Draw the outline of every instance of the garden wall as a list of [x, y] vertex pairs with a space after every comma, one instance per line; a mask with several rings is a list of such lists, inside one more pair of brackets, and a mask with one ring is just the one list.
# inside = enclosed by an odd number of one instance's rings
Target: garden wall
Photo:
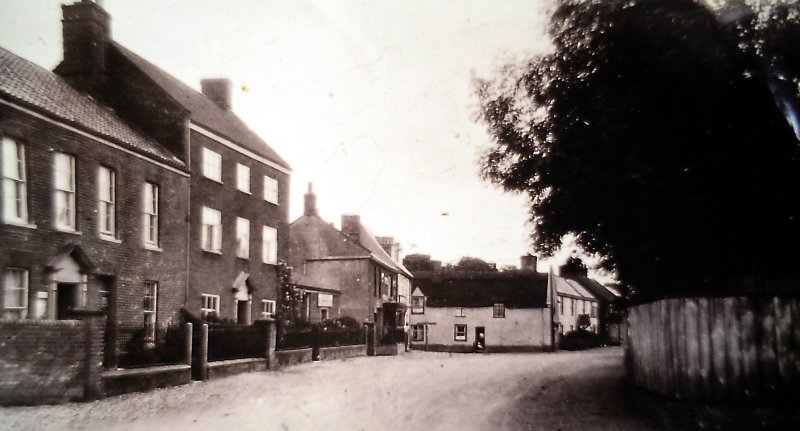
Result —
[[102, 396], [102, 383], [101, 379], [105, 317], [88, 317], [84, 320], [40, 320], [0, 321], [0, 405], [27, 405], [64, 402], [91, 399]]

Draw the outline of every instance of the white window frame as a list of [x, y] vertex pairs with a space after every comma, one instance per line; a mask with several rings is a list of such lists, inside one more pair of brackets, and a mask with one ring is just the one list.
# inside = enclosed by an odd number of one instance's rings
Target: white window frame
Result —
[[413, 324], [411, 328], [412, 332], [412, 337], [411, 342], [421, 342], [425, 341], [425, 324]]
[[145, 246], [155, 247], [159, 247], [159, 186], [153, 183], [145, 182], [143, 195], [144, 223], [144, 240]]
[[278, 246], [278, 233], [277, 229], [264, 225], [262, 231], [262, 262], [268, 264], [277, 264]]
[[267, 175], [264, 175], [264, 200], [270, 203], [277, 205], [279, 204], [279, 199], [278, 180]]
[[3, 198], [4, 218], [5, 222], [27, 225], [28, 221], [27, 200], [27, 185], [26, 170], [25, 145], [5, 137], [2, 140], [2, 152], [3, 162], [2, 166], [3, 184]]
[[504, 304], [505, 303], [497, 303], [493, 304], [493, 318], [505, 318], [506, 316], [506, 308]]
[[203, 172], [203, 176], [217, 182], [222, 183], [222, 158], [221, 154], [204, 147], [202, 152]]
[[[29, 284], [28, 270], [20, 268], [6, 268], [4, 274], [2, 294], [0, 298], [2, 301], [2, 318], [5, 319], [19, 320], [26, 319], [28, 314], [28, 306]], [[17, 302], [12, 305], [8, 304], [10, 298], [16, 298]]]
[[455, 317], [466, 317], [464, 307], [456, 307], [455, 312]]
[[98, 169], [98, 226], [101, 237], [112, 238], [116, 238], [116, 192], [115, 171], [111, 168], [101, 165]]
[[242, 192], [249, 194], [251, 193], [250, 188], [250, 167], [237, 163], [237, 167], [236, 171], [237, 175], [237, 189]]
[[237, 217], [236, 230], [236, 243], [237, 241], [236, 253], [239, 258], [249, 259], [250, 251], [250, 220], [241, 217]]
[[273, 317], [275, 316], [276, 305], [276, 301], [272, 300], [261, 300], [261, 314], [260, 312], [262, 318]]
[[208, 314], [213, 313], [217, 316], [221, 315], [220, 314], [220, 295], [207, 294], [203, 293], [201, 295], [201, 316], [205, 318]]
[[158, 283], [154, 281], [145, 281], [144, 284], [143, 307], [143, 319], [145, 334], [145, 341], [149, 343], [155, 343], [157, 321]]
[[76, 222], [77, 218], [76, 213], [76, 165], [74, 156], [60, 152], [54, 154], [54, 211], [55, 225], [56, 229], [64, 231], [75, 231], [77, 227]]
[[[454, 341], [467, 341], [467, 325], [465, 324], [454, 324]], [[461, 336], [459, 333], [459, 329], [463, 329], [463, 333]]]
[[202, 249], [209, 252], [220, 254], [222, 253], [222, 223], [221, 212], [212, 208], [203, 206], [202, 209], [201, 244]]

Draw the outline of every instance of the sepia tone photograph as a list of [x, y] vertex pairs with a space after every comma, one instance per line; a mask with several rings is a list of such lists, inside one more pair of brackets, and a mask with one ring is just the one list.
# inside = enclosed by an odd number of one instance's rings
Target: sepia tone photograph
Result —
[[800, 0], [335, 0], [0, 0], [0, 430], [574, 430], [800, 430], [800, 70]]

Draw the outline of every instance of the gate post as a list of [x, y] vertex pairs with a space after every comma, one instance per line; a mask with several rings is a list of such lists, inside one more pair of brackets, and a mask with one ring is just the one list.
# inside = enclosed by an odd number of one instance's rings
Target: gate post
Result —
[[276, 322], [274, 319], [266, 318], [266, 319], [257, 321], [263, 326], [265, 344], [264, 349], [264, 357], [266, 361], [267, 370], [273, 370], [277, 368], [276, 357], [275, 359], [276, 341]]
[[375, 322], [365, 322], [364, 324], [366, 333], [367, 355], [370, 356], [376, 356], [376, 345]]
[[201, 335], [199, 357], [199, 374], [200, 380], [207, 380], [208, 376], [208, 324], [204, 323], [201, 327]]
[[184, 326], [184, 363], [191, 366], [192, 358], [193, 324], [188, 321]]

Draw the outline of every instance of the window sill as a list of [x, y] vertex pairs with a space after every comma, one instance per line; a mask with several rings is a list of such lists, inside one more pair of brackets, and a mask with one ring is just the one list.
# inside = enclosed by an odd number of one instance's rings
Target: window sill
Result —
[[248, 195], [252, 195], [252, 193], [248, 191], [240, 190], [242, 189], [238, 189], [236, 190], [244, 194]]
[[56, 231], [63, 233], [65, 233], [77, 235], [82, 235], [82, 232], [72, 229], [60, 227], [55, 227]]
[[222, 255], [222, 251], [221, 250], [219, 251], [204, 249], [203, 248], [203, 252], [206, 253], [216, 255]]
[[248, 261], [250, 260], [249, 256], [247, 257], [237, 256], [237, 259], [241, 260]]
[[468, 341], [466, 339], [462, 340], [458, 339], [453, 340], [456, 342], [464, 342]]
[[122, 240], [113, 236], [102, 234], [100, 234], [99, 238], [104, 241], [120, 244], [122, 243]]
[[263, 200], [267, 203], [272, 205], [279, 206], [279, 203], [270, 201], [268, 200]]
[[203, 175], [203, 179], [204, 178], [219, 184], [224, 184], [222, 180], [221, 179], [219, 180]]
[[276, 266], [277, 264], [277, 262], [264, 262], [262, 261], [263, 264], [272, 266]]
[[159, 245], [145, 243], [144, 248], [147, 250], [158, 252], [163, 252], [163, 249], [158, 246]]
[[5, 221], [5, 225], [10, 225], [20, 227], [31, 229], [37, 229], [37, 225], [28, 223], [23, 221]]

